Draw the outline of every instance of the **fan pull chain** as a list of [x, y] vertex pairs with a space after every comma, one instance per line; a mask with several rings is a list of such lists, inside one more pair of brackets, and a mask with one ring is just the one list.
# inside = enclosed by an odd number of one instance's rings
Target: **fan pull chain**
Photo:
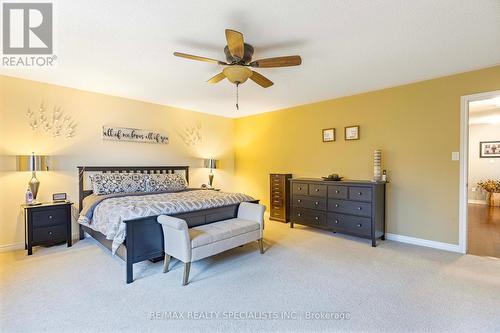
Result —
[[236, 110], [239, 110], [239, 103], [238, 105], [239, 97], [239, 92], [238, 94], [239, 88], [239, 84], [237, 81], [236, 86]]

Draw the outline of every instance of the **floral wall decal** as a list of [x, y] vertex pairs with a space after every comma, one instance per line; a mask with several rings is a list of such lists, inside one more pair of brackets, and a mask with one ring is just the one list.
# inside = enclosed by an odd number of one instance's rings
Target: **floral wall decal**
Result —
[[178, 136], [179, 135], [184, 143], [185, 144], [189, 147], [194, 146], [201, 142], [202, 140], [202, 131], [201, 124], [199, 123], [194, 124], [196, 125], [187, 126], [183, 129], [179, 131], [178, 132]]
[[29, 121], [29, 125], [33, 131], [42, 131], [51, 134], [53, 138], [59, 137], [63, 137], [68, 139], [73, 138], [75, 134], [76, 122], [68, 115], [61, 111], [61, 107], [53, 106], [52, 112], [48, 111], [42, 101], [37, 113], [28, 108], [26, 115]]

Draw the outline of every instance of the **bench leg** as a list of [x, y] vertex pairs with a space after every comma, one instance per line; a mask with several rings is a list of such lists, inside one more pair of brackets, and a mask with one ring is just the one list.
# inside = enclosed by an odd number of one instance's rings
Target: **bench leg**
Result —
[[166, 254], [165, 253], [164, 260], [163, 273], [167, 273], [169, 269], [169, 265], [171, 257], [170, 255]]
[[263, 254], [264, 254], [263, 243], [263, 238], [261, 238], [258, 240], [259, 244], [260, 253]]
[[189, 262], [184, 264], [184, 271], [183, 282], [183, 286], [187, 285], [189, 282], [189, 276], [191, 263]]

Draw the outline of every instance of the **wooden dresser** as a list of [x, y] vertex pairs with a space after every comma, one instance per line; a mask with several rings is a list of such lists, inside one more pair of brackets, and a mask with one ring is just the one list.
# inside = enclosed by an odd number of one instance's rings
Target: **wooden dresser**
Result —
[[294, 223], [331, 230], [336, 232], [372, 239], [372, 246], [375, 247], [377, 238], [384, 240], [385, 234], [385, 182], [357, 181], [326, 181], [319, 179], [303, 179], [291, 179], [291, 189], [292, 193], [291, 204], [292, 208], [290, 220], [292, 229]]
[[291, 174], [270, 174], [270, 219], [287, 223], [289, 221], [290, 211], [290, 184], [289, 180], [293, 177]]

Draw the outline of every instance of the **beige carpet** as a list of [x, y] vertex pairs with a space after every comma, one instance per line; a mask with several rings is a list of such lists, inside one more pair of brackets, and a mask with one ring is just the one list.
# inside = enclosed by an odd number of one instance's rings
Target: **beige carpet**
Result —
[[[112, 256], [91, 239], [78, 242], [71, 248], [60, 246], [36, 249], [33, 256], [27, 257], [23, 251], [0, 254], [1, 332], [85, 332], [190, 331], [267, 332], [272, 330], [284, 332], [302, 331], [479, 332], [498, 332], [500, 327], [500, 260], [462, 255], [386, 241], [374, 249], [366, 241], [302, 227], [291, 230], [284, 223], [267, 223], [265, 232], [267, 251], [263, 256], [258, 253], [257, 242], [193, 264], [190, 286], [181, 287], [182, 267], [176, 260], [171, 273], [161, 274], [162, 263], [135, 264], [135, 283], [125, 285], [125, 266], [121, 260]], [[348, 317], [341, 320], [334, 315]]]

